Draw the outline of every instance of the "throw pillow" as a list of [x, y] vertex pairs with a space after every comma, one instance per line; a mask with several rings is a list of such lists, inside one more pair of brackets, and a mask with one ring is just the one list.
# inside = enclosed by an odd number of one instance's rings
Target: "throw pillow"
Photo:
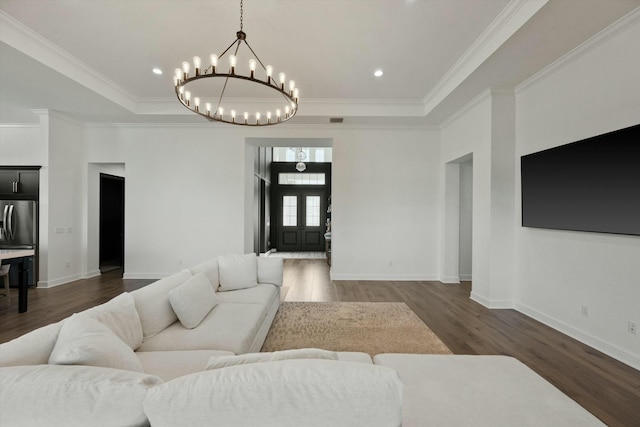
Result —
[[106, 367], [133, 371], [144, 372], [141, 363], [131, 348], [121, 340], [106, 326], [96, 320], [86, 316], [80, 316], [75, 314], [64, 322], [53, 350], [49, 358], [49, 363], [59, 365], [84, 365]]
[[194, 275], [198, 273], [204, 273], [209, 280], [214, 290], [217, 291], [219, 287], [219, 275], [218, 262], [217, 258], [200, 263], [194, 267], [190, 268], [191, 273]]
[[220, 291], [227, 291], [254, 287], [257, 286], [257, 263], [255, 254], [247, 254], [243, 255], [225, 255], [218, 258], [220, 285]]
[[288, 360], [290, 361], [259, 363], [201, 372], [180, 377], [150, 389], [144, 401], [145, 412], [152, 426], [157, 427], [183, 425], [194, 425], [249, 427], [253, 426], [270, 427], [292, 426], [319, 427], [347, 427], [358, 426], [377, 427], [400, 426], [402, 422], [402, 383], [396, 371], [387, 367], [358, 363], [327, 360]]
[[169, 300], [172, 307], [182, 325], [188, 329], [192, 329], [198, 326], [207, 315], [217, 304], [216, 296], [211, 284], [207, 277], [202, 273], [198, 273], [186, 282], [178, 287], [169, 292]]
[[270, 362], [294, 359], [318, 359], [339, 360], [336, 352], [319, 349], [307, 348], [261, 353], [250, 353], [238, 355], [227, 355], [213, 356], [209, 359], [206, 370], [218, 369], [236, 365]]
[[88, 316], [109, 327], [114, 333], [117, 336], [134, 350], [142, 344], [143, 336], [141, 321], [135, 306], [135, 300], [132, 294], [124, 292], [105, 303], [84, 311], [79, 314]]

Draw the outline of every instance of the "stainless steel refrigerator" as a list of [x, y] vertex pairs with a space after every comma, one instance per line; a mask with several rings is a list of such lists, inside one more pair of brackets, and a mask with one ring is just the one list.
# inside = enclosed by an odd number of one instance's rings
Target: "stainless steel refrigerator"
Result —
[[34, 249], [35, 255], [33, 265], [27, 280], [29, 285], [33, 285], [37, 283], [38, 277], [38, 209], [37, 202], [33, 201], [5, 200], [0, 200], [0, 249]]
[[5, 249], [10, 248], [35, 248], [37, 245], [38, 230], [37, 217], [37, 202], [33, 201], [24, 201], [0, 200], [0, 247]]

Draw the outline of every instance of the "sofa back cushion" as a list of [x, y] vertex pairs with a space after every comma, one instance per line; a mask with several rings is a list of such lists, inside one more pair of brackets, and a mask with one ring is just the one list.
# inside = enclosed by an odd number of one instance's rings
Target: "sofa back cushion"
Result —
[[258, 285], [257, 276], [257, 262], [255, 254], [238, 255], [237, 254], [220, 256], [218, 259], [220, 286], [220, 291], [228, 291], [254, 287]]
[[68, 365], [83, 365], [104, 367], [143, 372], [142, 364], [131, 348], [113, 333], [111, 329], [96, 320], [86, 316], [75, 314], [66, 320], [61, 329], [56, 343], [49, 359], [49, 364]]
[[122, 293], [104, 304], [91, 308], [80, 313], [82, 315], [90, 317], [105, 325], [110, 328], [112, 332], [132, 349], [135, 350], [142, 344], [143, 336], [142, 326], [133, 295], [129, 293]]
[[183, 284], [173, 289], [169, 293], [169, 298], [172, 308], [183, 326], [188, 329], [192, 329], [198, 326], [209, 312], [217, 305], [216, 295], [207, 277], [202, 273], [198, 273], [193, 276]]
[[198, 273], [203, 273], [209, 280], [214, 290], [217, 291], [219, 286], [219, 271], [218, 262], [217, 258], [203, 262], [194, 267], [190, 268], [191, 273], [194, 275]]
[[65, 320], [39, 328], [8, 342], [0, 344], [0, 367], [23, 365], [35, 365], [48, 363], [49, 358], [57, 340], [58, 335]]
[[351, 427], [357, 425], [376, 427], [400, 426], [402, 422], [402, 384], [395, 370], [374, 365], [326, 360], [289, 360], [236, 366], [203, 372], [180, 377], [149, 390], [144, 402], [145, 413], [154, 427], [183, 425], [236, 426], [313, 426]]
[[283, 258], [279, 257], [261, 257], [257, 257], [257, 273], [258, 283], [265, 284], [270, 284], [278, 286], [282, 286], [283, 282]]
[[143, 342], [165, 329], [178, 319], [170, 304], [169, 299], [169, 292], [187, 281], [191, 277], [191, 273], [187, 270], [182, 271], [157, 281], [130, 293], [134, 296], [136, 309], [139, 315], [142, 327], [143, 337]]
[[3, 368], [0, 374], [0, 400], [3, 409], [1, 417], [2, 425], [13, 426], [88, 426], [96, 425], [109, 426], [143, 426], [149, 424], [143, 409], [143, 401], [149, 388], [162, 383], [161, 378], [142, 373], [106, 368], [83, 366], [39, 365], [37, 366], [19, 366]]

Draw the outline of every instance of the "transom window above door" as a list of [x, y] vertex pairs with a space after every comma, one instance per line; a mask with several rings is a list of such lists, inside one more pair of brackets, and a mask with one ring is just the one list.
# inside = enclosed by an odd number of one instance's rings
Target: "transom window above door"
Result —
[[278, 173], [278, 184], [283, 185], [325, 185], [325, 173], [298, 173]]

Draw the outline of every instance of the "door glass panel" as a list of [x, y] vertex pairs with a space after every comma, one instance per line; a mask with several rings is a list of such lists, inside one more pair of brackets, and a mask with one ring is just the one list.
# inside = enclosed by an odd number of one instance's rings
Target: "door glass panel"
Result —
[[283, 226], [297, 226], [297, 196], [283, 196], [283, 215], [282, 222]]
[[315, 227], [320, 226], [320, 196], [306, 196], [306, 226], [313, 226]]

